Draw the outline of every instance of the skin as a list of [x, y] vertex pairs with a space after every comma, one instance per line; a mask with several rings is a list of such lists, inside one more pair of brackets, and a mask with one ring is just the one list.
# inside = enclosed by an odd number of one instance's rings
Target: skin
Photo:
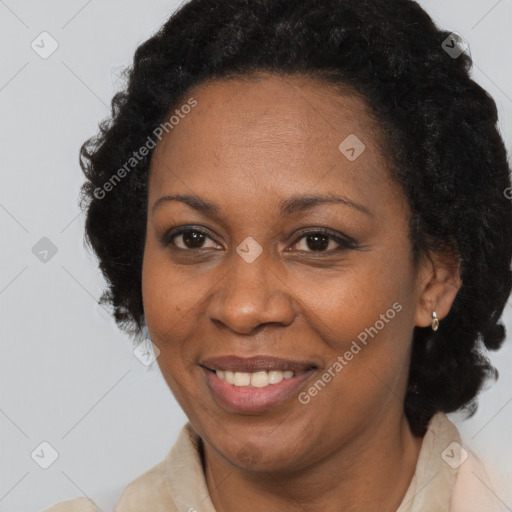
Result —
[[[396, 511], [413, 477], [422, 440], [412, 435], [403, 412], [413, 327], [429, 327], [433, 308], [441, 319], [448, 313], [460, 285], [458, 265], [442, 254], [434, 254], [414, 266], [408, 233], [409, 209], [405, 196], [393, 180], [378, 145], [380, 131], [361, 98], [342, 94], [331, 86], [295, 76], [281, 77], [262, 73], [256, 76], [201, 84], [189, 92], [199, 104], [157, 144], [151, 162], [142, 288], [145, 317], [152, 340], [161, 352], [158, 363], [165, 379], [204, 444], [204, 472], [212, 502], [217, 511], [237, 512], [251, 502], [251, 510], [379, 511]], [[281, 405], [258, 413], [235, 413], [219, 405], [209, 389], [199, 362], [208, 357], [231, 354], [247, 357], [263, 354], [315, 362], [318, 368], [298, 391], [307, 390], [351, 345], [358, 335], [377, 321], [396, 302], [403, 308], [306, 406], [295, 395]], [[281, 217], [280, 202], [296, 195], [334, 192], [366, 208], [368, 213], [343, 203], [327, 203]], [[219, 206], [218, 216], [206, 215], [179, 201], [165, 201], [153, 208], [159, 197], [175, 194], [194, 194]], [[356, 240], [356, 247], [346, 247], [327, 237], [328, 247], [317, 250], [304, 234], [323, 227]], [[178, 235], [166, 246], [160, 239], [175, 226], [192, 226], [209, 231], [201, 245], [186, 245], [184, 235]], [[354, 162], [347, 159], [337, 147], [349, 134], [356, 134], [367, 148]], [[235, 250], [248, 235], [257, 240], [263, 251], [256, 260], [248, 264]]]

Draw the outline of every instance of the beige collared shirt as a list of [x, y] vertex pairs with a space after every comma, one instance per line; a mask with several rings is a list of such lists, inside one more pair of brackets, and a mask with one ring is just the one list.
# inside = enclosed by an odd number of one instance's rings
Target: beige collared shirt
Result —
[[[504, 512], [508, 510], [499, 493], [493, 486], [481, 462], [468, 448], [464, 448], [457, 428], [443, 413], [437, 413], [431, 420], [423, 440], [414, 476], [397, 512]], [[210, 499], [202, 467], [199, 447], [201, 440], [188, 422], [181, 430], [176, 442], [163, 461], [131, 482], [124, 490], [113, 512], [216, 512]], [[78, 498], [54, 505], [44, 512], [99, 512], [93, 501], [86, 498]]]

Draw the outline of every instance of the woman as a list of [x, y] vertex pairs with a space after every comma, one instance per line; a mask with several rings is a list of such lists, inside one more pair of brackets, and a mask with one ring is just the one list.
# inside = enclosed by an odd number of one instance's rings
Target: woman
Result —
[[[114, 96], [112, 118], [82, 149], [83, 199], [87, 215], [86, 234], [110, 286], [102, 300], [113, 307], [118, 326], [139, 339], [146, 329], [159, 353], [157, 361], [164, 377], [189, 420], [165, 460], [127, 486], [115, 510], [121, 512], [148, 510], [216, 512], [279, 510], [425, 512], [502, 510], [498, 492], [481, 462], [461, 442], [458, 431], [444, 414], [464, 408], [472, 411], [482, 383], [496, 372], [479, 348], [498, 349], [506, 336], [499, 320], [511, 289], [512, 221], [509, 169], [505, 147], [496, 127], [497, 109], [489, 95], [469, 77], [471, 62], [460, 39], [436, 27], [426, 13], [412, 0], [222, 0], [193, 0], [183, 5], [155, 35], [137, 49], [126, 91]], [[49, 510], [97, 510], [91, 500], [79, 499], [57, 505]]]

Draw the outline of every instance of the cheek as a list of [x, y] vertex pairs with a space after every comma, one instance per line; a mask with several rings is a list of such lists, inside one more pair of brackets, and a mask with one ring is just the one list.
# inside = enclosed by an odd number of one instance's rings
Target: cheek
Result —
[[186, 270], [180, 273], [175, 266], [171, 266], [166, 251], [153, 246], [149, 241], [145, 249], [142, 271], [142, 293], [145, 317], [152, 342], [157, 346], [160, 352], [157, 362], [163, 377], [178, 402], [187, 415], [193, 418], [194, 412], [191, 406], [199, 397], [194, 396], [197, 392], [192, 380], [197, 377], [193, 374], [194, 368], [185, 341], [194, 329], [194, 324], [191, 311], [200, 299], [195, 281], [191, 280], [190, 275], [185, 276]]
[[398, 248], [390, 258], [377, 252], [369, 253], [360, 259], [360, 264], [349, 269], [338, 278], [323, 282], [322, 294], [310, 295], [309, 304], [322, 303], [323, 309], [316, 326], [319, 336], [328, 347], [326, 359], [325, 378], [332, 380], [331, 393], [326, 393], [320, 400], [329, 409], [329, 401], [344, 403], [353, 410], [377, 407], [381, 401], [396, 400], [407, 380], [412, 332], [414, 323], [413, 290], [413, 273], [407, 253]]
[[379, 339], [380, 345], [386, 345], [391, 341], [396, 349], [398, 344], [407, 344], [413, 324], [413, 309], [411, 305], [414, 298], [412, 291], [414, 285], [412, 268], [408, 262], [408, 254], [399, 248], [390, 257], [382, 251], [372, 251], [355, 255], [352, 263], [335, 275], [328, 276], [305, 274], [301, 276], [305, 315], [308, 315], [308, 322], [316, 322], [316, 328], [332, 349], [344, 351], [349, 349], [352, 340]]
[[197, 307], [211, 285], [205, 274], [201, 277], [193, 265], [180, 267], [172, 264], [167, 250], [157, 247], [157, 241], [146, 241], [142, 271], [142, 294], [145, 318], [153, 340], [166, 345], [173, 339], [180, 339], [185, 336], [190, 328], [189, 324], [193, 314], [193, 310]]
[[176, 329], [182, 328], [182, 322], [186, 311], [176, 291], [182, 289], [176, 287], [176, 273], [169, 271], [168, 266], [158, 251], [153, 250], [148, 243], [145, 250], [142, 272], [142, 294], [145, 318], [153, 345], [157, 346], [160, 352], [157, 361], [163, 376], [176, 398], [181, 402], [178, 397], [182, 386], [177, 386], [176, 382], [182, 382], [186, 374], [182, 359], [176, 355], [180, 350], [179, 345], [174, 342], [175, 338], [173, 334]]

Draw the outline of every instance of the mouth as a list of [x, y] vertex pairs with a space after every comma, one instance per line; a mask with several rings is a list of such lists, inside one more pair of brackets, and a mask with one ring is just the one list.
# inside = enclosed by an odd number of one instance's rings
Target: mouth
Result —
[[208, 386], [215, 401], [222, 407], [230, 412], [260, 412], [282, 403], [297, 394], [299, 389], [319, 367], [313, 362], [303, 362], [265, 356], [260, 356], [249, 358], [242, 358], [235, 356], [227, 356], [213, 359], [206, 359], [200, 366], [206, 376]]
[[215, 370], [203, 367], [211, 372], [214, 372], [219, 379], [231, 385], [238, 387], [242, 387], [265, 388], [265, 387], [278, 384], [285, 379], [290, 379], [301, 375], [310, 370], [316, 369], [312, 367], [298, 372], [294, 372], [289, 370], [270, 370], [268, 371], [264, 370], [253, 372], [241, 372], [230, 370]]

